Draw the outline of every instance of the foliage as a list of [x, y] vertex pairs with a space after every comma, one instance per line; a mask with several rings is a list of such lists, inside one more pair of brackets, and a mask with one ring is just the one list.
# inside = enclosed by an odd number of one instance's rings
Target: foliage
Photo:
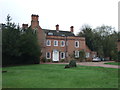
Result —
[[113, 27], [109, 26], [107, 26], [103, 25], [94, 29], [93, 29], [88, 25], [83, 25], [80, 32], [79, 31], [78, 36], [80, 36], [85, 37], [87, 46], [93, 51], [96, 51], [99, 57], [110, 57], [112, 59], [116, 60], [117, 58], [117, 53], [116, 46], [117, 48], [116, 44], [118, 36], [118, 34]]
[[80, 61], [84, 61], [85, 59], [85, 53], [82, 49], [80, 52], [79, 50], [79, 57]]
[[47, 62], [46, 57], [42, 57], [41, 60], [42, 62], [46, 62], [46, 60]]
[[64, 62], [66, 60], [62, 59], [61, 58], [60, 62]]
[[69, 63], [69, 66], [72, 67], [76, 67], [76, 61], [75, 60], [71, 60]]
[[52, 60], [51, 59], [47, 59], [47, 62], [51, 62]]
[[120, 62], [120, 50], [118, 53], [118, 60], [116, 61]]
[[39, 58], [41, 54], [40, 51], [40, 46], [38, 44], [37, 35], [29, 28], [24, 31], [24, 33], [21, 32], [19, 26], [18, 26], [13, 23], [12, 24], [10, 20], [12, 20], [10, 16], [8, 14], [7, 19], [7, 23], [5, 27], [3, 28], [2, 29], [2, 42], [3, 40], [2, 47], [3, 45], [2, 49], [3, 61], [2, 60], [3, 65], [7, 65], [22, 64], [28, 64], [39, 63]]

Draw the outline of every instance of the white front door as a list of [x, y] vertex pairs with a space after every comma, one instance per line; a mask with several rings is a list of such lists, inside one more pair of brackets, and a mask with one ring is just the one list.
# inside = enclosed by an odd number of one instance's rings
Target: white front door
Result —
[[53, 50], [53, 56], [52, 60], [55, 61], [59, 61], [59, 51], [55, 50]]

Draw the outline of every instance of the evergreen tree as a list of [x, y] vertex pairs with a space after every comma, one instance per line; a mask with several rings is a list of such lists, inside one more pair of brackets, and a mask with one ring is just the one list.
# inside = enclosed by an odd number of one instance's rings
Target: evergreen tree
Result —
[[41, 56], [40, 50], [40, 46], [39, 46], [36, 33], [35, 33], [29, 28], [27, 29], [23, 32], [21, 32], [20, 28], [13, 23], [11, 23], [11, 19], [12, 20], [10, 16], [8, 14], [7, 18], [7, 22], [5, 27], [3, 28], [2, 29], [2, 42], [3, 40], [2, 47], [2, 61], [3, 65], [8, 65], [23, 64], [30, 64], [39, 63], [40, 61], [40, 54]]

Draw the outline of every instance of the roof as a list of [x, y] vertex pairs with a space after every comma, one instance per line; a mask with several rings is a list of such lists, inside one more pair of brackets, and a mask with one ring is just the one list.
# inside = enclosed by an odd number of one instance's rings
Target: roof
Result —
[[75, 36], [74, 33], [73, 33], [69, 31], [63, 31], [59, 30], [59, 32], [56, 30], [43, 29], [42, 29], [47, 35], [60, 36]]

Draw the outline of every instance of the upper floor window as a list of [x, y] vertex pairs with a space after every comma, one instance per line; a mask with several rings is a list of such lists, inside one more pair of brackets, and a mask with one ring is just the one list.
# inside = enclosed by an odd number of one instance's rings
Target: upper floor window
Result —
[[65, 45], [65, 41], [61, 41], [61, 47], [64, 47]]
[[78, 48], [79, 46], [79, 41], [75, 41], [75, 47]]
[[47, 40], [46, 42], [46, 46], [51, 46], [51, 40]]
[[79, 51], [75, 51], [75, 58], [79, 58]]
[[54, 46], [58, 46], [58, 41], [56, 40], [54, 40]]
[[61, 59], [65, 59], [65, 53], [63, 52], [61, 52]]
[[46, 59], [50, 59], [51, 58], [51, 54], [52, 53], [48, 52], [46, 54]]

